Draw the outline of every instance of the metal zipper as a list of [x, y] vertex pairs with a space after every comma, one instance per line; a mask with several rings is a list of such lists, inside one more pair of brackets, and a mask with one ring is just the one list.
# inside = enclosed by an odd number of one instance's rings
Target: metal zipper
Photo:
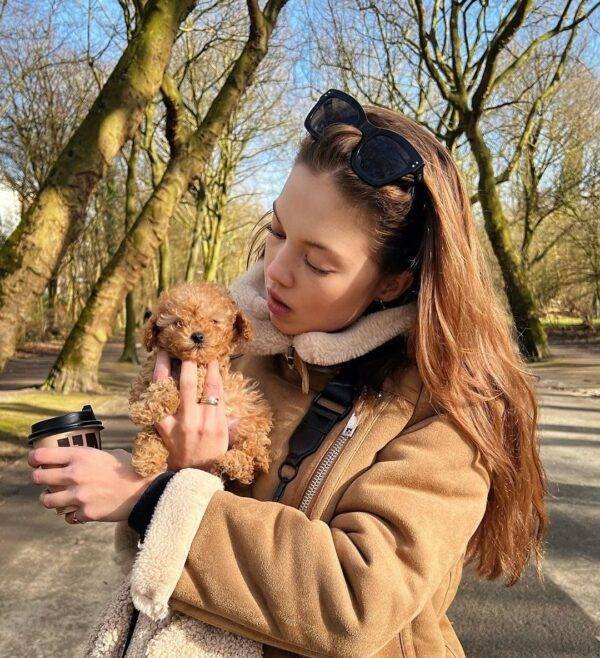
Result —
[[321, 485], [347, 442], [353, 435], [358, 424], [358, 418], [355, 412], [353, 412], [344, 428], [335, 440], [328, 450], [311, 479], [304, 494], [298, 509], [304, 512], [306, 512]]
[[285, 359], [286, 357], [288, 367], [293, 370], [295, 368], [294, 359], [294, 347], [293, 345], [289, 345], [287, 349], [287, 353], [285, 355]]

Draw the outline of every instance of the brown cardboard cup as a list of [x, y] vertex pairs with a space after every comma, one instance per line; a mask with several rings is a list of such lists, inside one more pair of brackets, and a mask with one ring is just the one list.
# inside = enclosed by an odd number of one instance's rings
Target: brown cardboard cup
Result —
[[[32, 425], [32, 432], [29, 437], [29, 444], [32, 450], [39, 447], [71, 447], [84, 446], [102, 449], [100, 432], [103, 428], [101, 422], [97, 420], [90, 405], [85, 405], [80, 412], [71, 413], [41, 421]], [[69, 505], [64, 507], [56, 508], [56, 513], [60, 515], [78, 510], [78, 506]], [[66, 486], [48, 486], [47, 489], [52, 493], [64, 490]], [[63, 465], [41, 465], [41, 468], [59, 468]]]

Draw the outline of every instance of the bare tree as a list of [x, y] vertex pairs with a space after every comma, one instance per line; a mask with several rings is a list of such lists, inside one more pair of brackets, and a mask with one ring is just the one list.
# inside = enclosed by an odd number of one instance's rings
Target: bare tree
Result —
[[103, 346], [111, 332], [114, 321], [126, 292], [134, 286], [141, 273], [151, 260], [167, 232], [172, 215], [191, 182], [202, 177], [217, 140], [247, 88], [251, 85], [257, 69], [268, 51], [269, 39], [279, 15], [287, 0], [269, 0], [262, 11], [256, 0], [247, 0], [250, 28], [248, 38], [206, 114], [200, 127], [183, 140], [180, 132], [172, 136], [172, 154], [158, 187], [146, 204], [117, 252], [102, 274], [79, 319], [68, 338], [44, 385], [59, 390], [94, 390], [98, 388], [97, 373]]
[[[138, 131], [131, 141], [131, 147], [128, 164], [126, 184], [125, 215], [125, 231], [129, 232], [138, 214], [138, 187], [137, 182], [141, 135]], [[119, 361], [126, 362], [139, 363], [136, 347], [136, 303], [135, 292], [132, 288], [127, 294], [125, 299], [126, 311], [126, 320], [124, 346]]]
[[[11, 53], [1, 48], [2, 67], [12, 71], [12, 83], [4, 92], [4, 111], [0, 116], [0, 161], [1, 175], [10, 187], [18, 193], [23, 211], [27, 210], [32, 201], [39, 192], [57, 158], [74, 131], [80, 124], [92, 103], [95, 83], [86, 66], [78, 62], [62, 62], [65, 53], [61, 51], [60, 56], [47, 43], [22, 44]], [[32, 70], [29, 63], [33, 57], [40, 61], [40, 66]]]
[[181, 22], [194, 5], [196, 0], [150, 0], [142, 8], [139, 23], [127, 47], [86, 117], [64, 148], [51, 170], [37, 197], [17, 227], [0, 249], [0, 368], [4, 367], [7, 360], [12, 355], [29, 317], [32, 307], [48, 284], [69, 244], [80, 234], [89, 197], [97, 182], [103, 178], [110, 164], [125, 142], [135, 134], [147, 103], [158, 90]]
[[[331, 4], [330, 13], [334, 21], [332, 33], [341, 56], [334, 66], [340, 69], [342, 80], [350, 80], [368, 100], [402, 108], [428, 127], [458, 155], [465, 143], [476, 168], [477, 192], [473, 200], [479, 201], [487, 234], [502, 273], [507, 299], [513, 315], [522, 352], [530, 358], [541, 358], [547, 354], [547, 343], [522, 260], [511, 236], [499, 187], [513, 175], [532, 132], [540, 105], [555, 91], [561, 80], [566, 62], [574, 46], [576, 33], [596, 8], [583, 0], [537, 4], [530, 0], [518, 0], [501, 6], [469, 0], [448, 2], [411, 0], [407, 3], [399, 2], [376, 3], [355, 0], [352, 4], [365, 19], [361, 25], [367, 45], [358, 40], [343, 39], [335, 28], [345, 19], [340, 3]], [[495, 111], [508, 104], [517, 102], [526, 91], [520, 81], [520, 74], [534, 55], [543, 50], [547, 63], [535, 97], [531, 99], [512, 150], [500, 170], [495, 152], [503, 148], [490, 139], [489, 126]], [[363, 48], [364, 55], [357, 70], [353, 47]], [[509, 97], [497, 98], [499, 88], [509, 91]]]

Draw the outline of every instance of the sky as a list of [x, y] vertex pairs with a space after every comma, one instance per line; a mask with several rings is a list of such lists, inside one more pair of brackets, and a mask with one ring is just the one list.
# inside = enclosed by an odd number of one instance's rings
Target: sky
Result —
[[[121, 22], [122, 13], [117, 0], [24, 0], [21, 4], [42, 20], [52, 21], [63, 44], [77, 51], [85, 50], [88, 45], [91, 53], [105, 63], [108, 70], [115, 64], [125, 45], [125, 37], [123, 29], [115, 31], [115, 26]], [[295, 150], [294, 145], [305, 133], [302, 121], [320, 94], [336, 84], [331, 82], [328, 71], [317, 71], [310, 68], [310, 54], [307, 49], [311, 46], [305, 42], [303, 50], [297, 51], [299, 56], [289, 76], [289, 89], [284, 89], [286, 107], [290, 108], [298, 128], [294, 141], [281, 151], [273, 162], [272, 154], [265, 155], [264, 167], [259, 167], [255, 176], [238, 187], [237, 193], [254, 194], [266, 211], [281, 190], [290, 171]], [[294, 48], [298, 42], [293, 37], [306, 31], [307, 16], [305, 2], [310, 6], [310, 14], [318, 11], [326, 0], [290, 0], [283, 11], [274, 37], [290, 48]], [[597, 39], [586, 51], [585, 56], [589, 67], [599, 70], [600, 49]], [[5, 217], [9, 209], [14, 207], [14, 201], [5, 190], [0, 189], [0, 216]], [[88, 15], [93, 18], [88, 24]]]

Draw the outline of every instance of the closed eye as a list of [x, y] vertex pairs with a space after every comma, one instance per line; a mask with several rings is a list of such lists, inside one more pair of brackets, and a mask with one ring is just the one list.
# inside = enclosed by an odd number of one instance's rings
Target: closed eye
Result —
[[[309, 267], [314, 271], [319, 274], [325, 275], [330, 273], [329, 271], [323, 270], [314, 266], [308, 261], [306, 255], [304, 259], [305, 264]], [[270, 225], [266, 225], [266, 230], [270, 233], [276, 238], [281, 240], [285, 239], [285, 235], [275, 232], [273, 228], [272, 229], [272, 224], [268, 224]]]
[[280, 239], [284, 239], [286, 237], [285, 236], [279, 233], [275, 232], [273, 228], [272, 229], [272, 224], [270, 224], [266, 226], [267, 229], [271, 234]]

